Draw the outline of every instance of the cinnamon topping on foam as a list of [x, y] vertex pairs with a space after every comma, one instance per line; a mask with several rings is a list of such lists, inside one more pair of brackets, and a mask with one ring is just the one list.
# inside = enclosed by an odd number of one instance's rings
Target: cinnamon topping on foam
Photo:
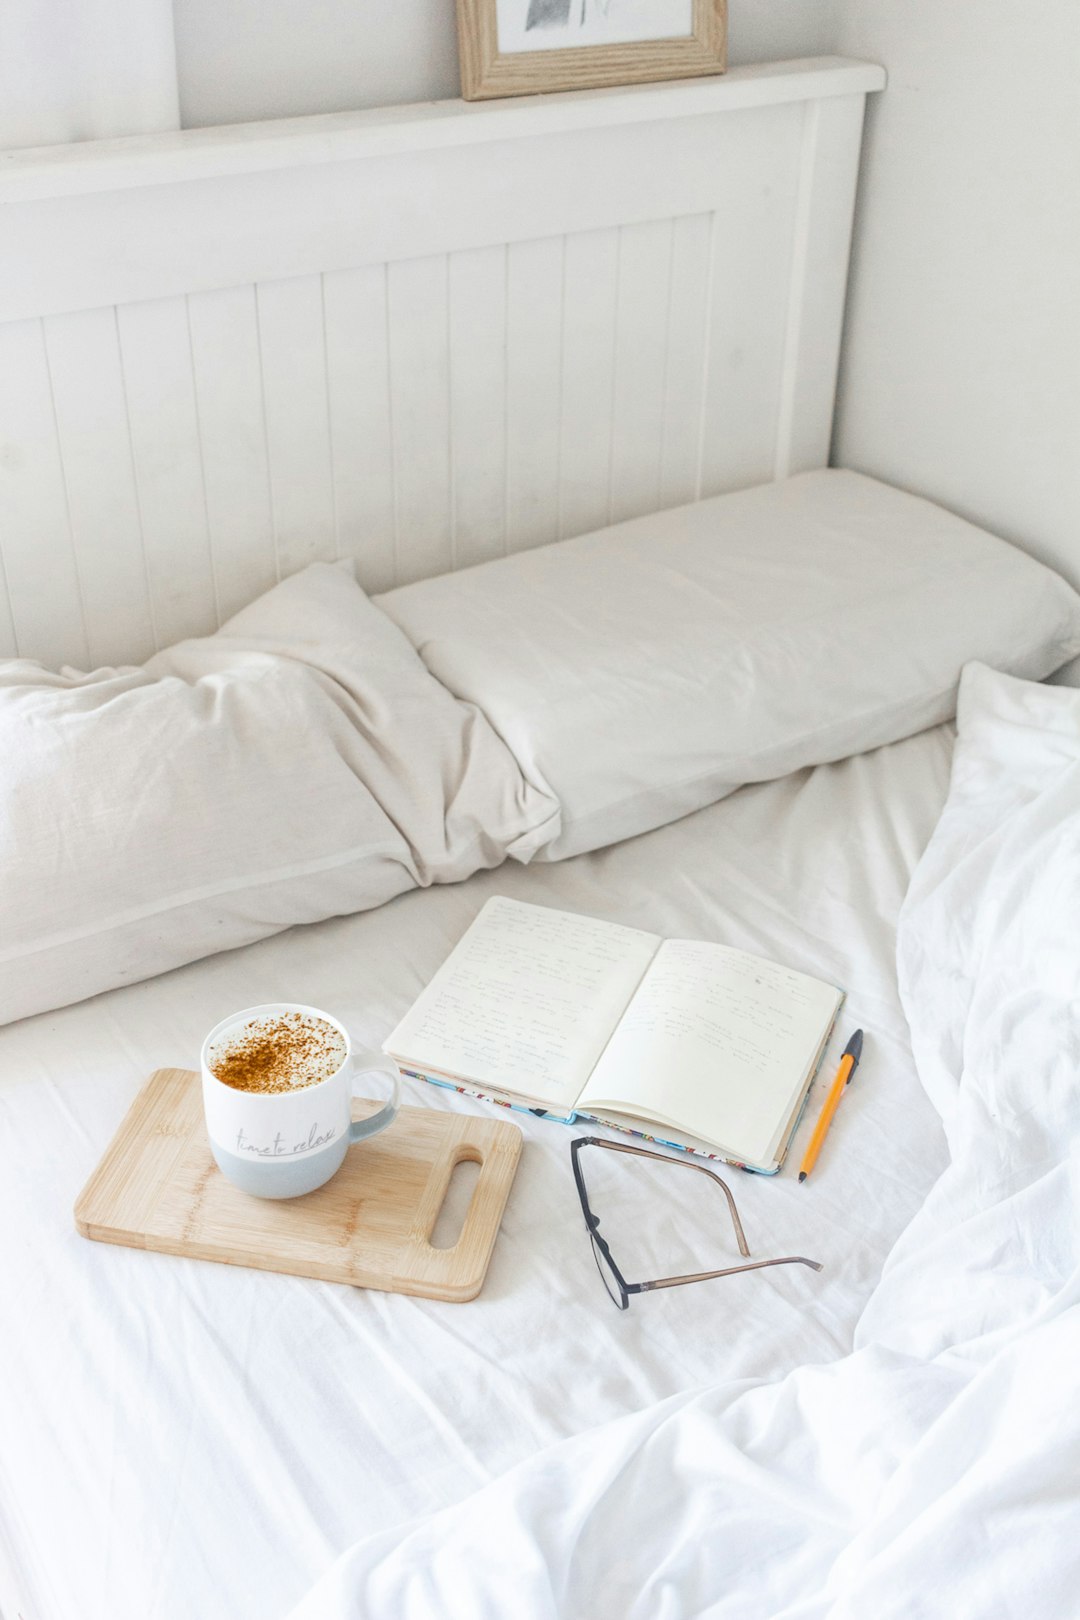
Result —
[[328, 1023], [294, 1012], [283, 1012], [247, 1022], [237, 1033], [230, 1032], [211, 1048], [208, 1058], [209, 1068], [221, 1082], [246, 1092], [277, 1093], [315, 1084], [335, 1073], [345, 1058], [346, 1046], [341, 1034]]

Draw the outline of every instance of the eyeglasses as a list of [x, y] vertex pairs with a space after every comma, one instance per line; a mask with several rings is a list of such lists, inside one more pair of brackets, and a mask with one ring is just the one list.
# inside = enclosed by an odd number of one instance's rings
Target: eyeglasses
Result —
[[[571, 1145], [572, 1164], [578, 1192], [596, 1263], [606, 1290], [618, 1309], [627, 1310], [631, 1295], [702, 1281], [773, 1266], [800, 1264], [817, 1271], [822, 1269], [821, 1263], [799, 1256], [753, 1261], [748, 1247], [732, 1193], [720, 1176], [702, 1165], [649, 1150], [587, 1136], [575, 1138]], [[627, 1282], [614, 1259], [607, 1241], [600, 1233], [600, 1222], [590, 1206], [581, 1163], [581, 1149], [592, 1146], [608, 1151], [656, 1160], [708, 1176], [720, 1186], [726, 1199], [740, 1251], [749, 1263], [721, 1269], [634, 1283]]]

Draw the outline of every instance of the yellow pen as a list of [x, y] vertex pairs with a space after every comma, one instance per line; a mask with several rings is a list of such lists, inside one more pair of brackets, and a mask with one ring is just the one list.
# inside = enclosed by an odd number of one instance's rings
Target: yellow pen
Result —
[[857, 1029], [842, 1055], [836, 1075], [803, 1158], [798, 1175], [799, 1183], [803, 1182], [812, 1170], [842, 1095], [860, 1060], [863, 1041], [863, 1030]]

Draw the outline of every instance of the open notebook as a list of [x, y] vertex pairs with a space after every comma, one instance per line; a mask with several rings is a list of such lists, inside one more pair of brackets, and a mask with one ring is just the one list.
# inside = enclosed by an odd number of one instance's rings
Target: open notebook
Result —
[[485, 906], [418, 1000], [383, 1045], [404, 1070], [430, 1080], [568, 1121], [583, 1117], [770, 1174], [780, 1168], [844, 994], [838, 988], [739, 950], [699, 941], [666, 940], [645, 931], [495, 896]]

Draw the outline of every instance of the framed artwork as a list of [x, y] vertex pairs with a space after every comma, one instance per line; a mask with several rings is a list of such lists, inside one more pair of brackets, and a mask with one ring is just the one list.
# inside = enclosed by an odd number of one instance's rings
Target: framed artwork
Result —
[[552, 91], [579, 89], [721, 73], [726, 67], [726, 0], [457, 0], [463, 97], [470, 100]]

